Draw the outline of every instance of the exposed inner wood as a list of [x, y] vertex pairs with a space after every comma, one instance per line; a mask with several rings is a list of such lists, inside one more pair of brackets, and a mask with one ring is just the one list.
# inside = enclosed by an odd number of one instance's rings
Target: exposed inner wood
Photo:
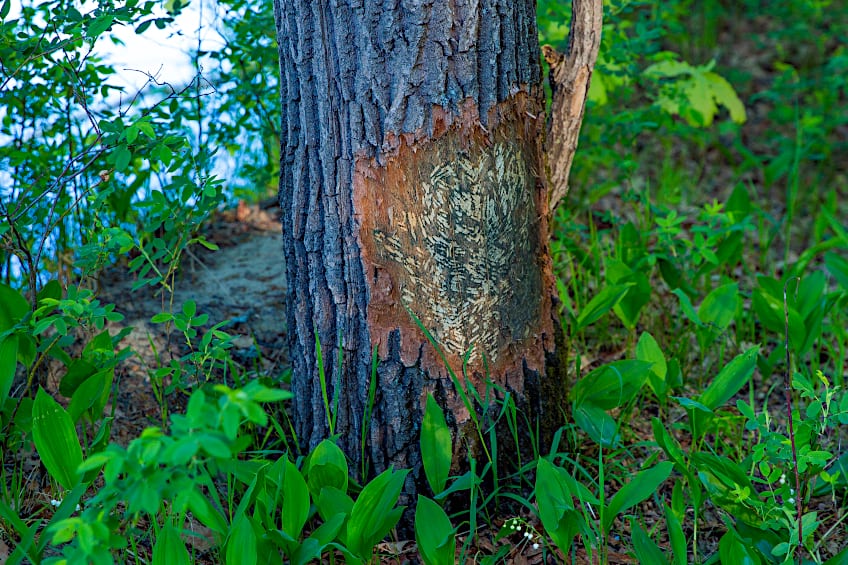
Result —
[[430, 374], [445, 376], [444, 364], [425, 338], [406, 309], [416, 314], [440, 345], [453, 369], [459, 374], [466, 352], [470, 371], [484, 377], [487, 369], [492, 380], [522, 390], [523, 368], [543, 371], [545, 350], [553, 348], [550, 309], [551, 270], [547, 252], [546, 193], [539, 180], [542, 114], [535, 97], [521, 91], [489, 112], [486, 129], [481, 125], [475, 104], [467, 99], [459, 115], [450, 115], [437, 106], [433, 122], [440, 125], [430, 139], [396, 135], [396, 145], [383, 153], [380, 164], [373, 159], [358, 159], [354, 179], [354, 199], [362, 251], [369, 287], [368, 325], [373, 343], [378, 344], [381, 358], [386, 358], [389, 333], [401, 329], [401, 361], [409, 366], [417, 363]]

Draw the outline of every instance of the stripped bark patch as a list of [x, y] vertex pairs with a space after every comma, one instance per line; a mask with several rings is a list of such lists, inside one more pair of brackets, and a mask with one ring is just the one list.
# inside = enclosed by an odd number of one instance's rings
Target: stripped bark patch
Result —
[[544, 343], [552, 333], [539, 320], [550, 320], [546, 284], [550, 269], [544, 260], [547, 229], [543, 190], [539, 182], [538, 117], [527, 109], [529, 97], [521, 95], [503, 104], [489, 119], [490, 131], [479, 125], [473, 105], [467, 104], [460, 116], [443, 119], [444, 130], [426, 140], [409, 143], [401, 137], [397, 147], [378, 164], [374, 159], [359, 160], [354, 183], [363, 257], [370, 286], [368, 321], [373, 343], [379, 343], [381, 356], [385, 357], [388, 333], [400, 327], [403, 363], [410, 365], [420, 362], [423, 367], [443, 375], [442, 363], [428, 345], [421, 351], [422, 337], [405, 310], [414, 312], [441, 345], [455, 371], [460, 369], [463, 356], [470, 350], [469, 366], [482, 374], [484, 355], [491, 373], [506, 375], [499, 382], [521, 373], [523, 362], [535, 370], [543, 367]]

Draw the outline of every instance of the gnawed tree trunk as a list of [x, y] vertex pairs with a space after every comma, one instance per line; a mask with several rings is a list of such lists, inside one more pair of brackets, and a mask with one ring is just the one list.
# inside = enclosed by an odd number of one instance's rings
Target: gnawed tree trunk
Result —
[[[554, 108], [570, 111], [564, 122], [551, 121], [552, 135], [570, 134], [545, 160], [544, 98], [533, 0], [384, 1], [275, 0], [282, 77], [283, 133], [280, 194], [283, 216], [296, 431], [302, 446], [310, 447], [330, 435], [315, 340], [320, 340], [327, 393], [334, 415], [338, 442], [358, 468], [363, 453], [375, 472], [392, 465], [413, 469], [407, 488], [412, 494], [420, 477], [419, 430], [426, 394], [431, 392], [447, 412], [457, 450], [478, 448], [469, 417], [439, 356], [408, 312], [414, 313], [438, 341], [455, 373], [461, 374], [466, 351], [468, 377], [482, 395], [487, 379], [513, 394], [519, 408], [549, 432], [561, 424], [566, 386], [554, 280], [548, 245], [551, 197], [558, 199], [564, 192], [600, 32], [601, 0], [576, 2], [574, 16], [580, 35], [572, 38], [571, 57], [553, 62], [561, 80], [572, 75], [561, 70], [574, 67], [576, 79], [556, 86]], [[375, 405], [365, 421], [374, 347], [378, 357]], [[366, 446], [360, 446], [365, 424]]]

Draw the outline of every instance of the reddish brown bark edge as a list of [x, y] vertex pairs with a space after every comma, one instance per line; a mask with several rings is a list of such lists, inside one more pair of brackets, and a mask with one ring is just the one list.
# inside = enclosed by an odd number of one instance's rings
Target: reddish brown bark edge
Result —
[[[470, 350], [467, 366], [472, 383], [483, 395], [487, 378], [505, 389], [523, 393], [527, 374], [545, 375], [546, 355], [555, 350], [552, 305], [555, 287], [548, 247], [548, 195], [543, 179], [542, 141], [544, 124], [540, 93], [521, 90], [489, 111], [485, 127], [481, 125], [476, 105], [469, 98], [453, 114], [440, 107], [433, 107], [433, 132], [386, 135], [389, 141], [378, 159], [358, 157], [353, 182], [355, 216], [358, 224], [361, 257], [368, 286], [367, 321], [371, 343], [378, 346], [380, 359], [387, 359], [390, 334], [400, 330], [400, 362], [409, 367], [417, 365], [431, 379], [447, 379], [444, 362], [408, 313], [413, 312], [438, 342], [453, 371], [461, 376], [464, 356]], [[459, 427], [468, 422], [469, 414], [457, 397], [447, 407]], [[420, 400], [437, 385], [425, 382]]]

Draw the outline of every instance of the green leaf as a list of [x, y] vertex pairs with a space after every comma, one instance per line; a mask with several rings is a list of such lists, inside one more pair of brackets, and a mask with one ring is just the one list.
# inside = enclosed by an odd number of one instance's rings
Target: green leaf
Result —
[[316, 506], [321, 517], [326, 521], [339, 514], [349, 517], [353, 508], [354, 502], [345, 492], [333, 487], [323, 487], [316, 500]]
[[735, 565], [760, 565], [761, 561], [756, 553], [749, 552], [748, 548], [739, 540], [734, 532], [730, 530], [723, 535], [719, 542], [719, 555], [721, 563], [731, 563]]
[[672, 462], [664, 461], [649, 469], [641, 471], [619, 490], [612, 498], [605, 511], [603, 528], [605, 533], [609, 532], [614, 519], [621, 513], [645, 500], [657, 491], [660, 485], [668, 478], [673, 466]]
[[167, 312], [161, 312], [154, 315], [151, 319], [151, 323], [161, 323], [170, 321], [174, 318], [172, 314]]
[[223, 536], [227, 531], [227, 524], [225, 518], [217, 508], [210, 502], [208, 498], [201, 493], [194, 487], [188, 495], [188, 508], [197, 519], [205, 526], [214, 532]]
[[583, 403], [585, 404], [576, 405], [573, 410], [573, 416], [576, 424], [584, 431], [588, 434], [591, 439], [600, 445], [606, 447], [614, 447], [618, 445], [620, 438], [615, 420], [602, 409], [590, 403]]
[[718, 104], [725, 106], [728, 110], [732, 121], [740, 124], [746, 122], [746, 113], [744, 105], [733, 88], [727, 80], [716, 73], [710, 72], [705, 72], [704, 76], [708, 82], [713, 96]]
[[671, 508], [666, 503], [665, 508], [665, 514], [669, 540], [673, 556], [672, 562], [675, 565], [687, 565], [687, 544], [685, 535], [683, 531], [681, 522]]
[[688, 295], [680, 288], [676, 288], [671, 292], [679, 298], [681, 308], [686, 318], [699, 327], [703, 325], [703, 324], [694, 308]]
[[[714, 117], [717, 112], [717, 108], [712, 91], [706, 79], [700, 69], [697, 69], [688, 79], [680, 81], [680, 87], [689, 106], [688, 108], [682, 109], [680, 113], [693, 125], [708, 126], [712, 124]], [[697, 118], [691, 116], [691, 112], [685, 110], [693, 111], [697, 114]]]
[[583, 309], [577, 319], [575, 331], [580, 331], [600, 318], [616, 306], [629, 290], [633, 283], [606, 286], [595, 296], [591, 300]]
[[233, 521], [230, 531], [226, 546], [226, 556], [225, 563], [228, 565], [257, 565], [257, 553], [258, 555], [257, 538], [253, 526], [248, 516], [243, 513], [239, 513]]
[[347, 548], [356, 555], [365, 560], [369, 559], [375, 545], [385, 537], [395, 525], [400, 517], [399, 509], [394, 509], [409, 470], [394, 471], [391, 467], [366, 484], [353, 506], [347, 526]]
[[329, 440], [324, 440], [318, 444], [309, 457], [305, 470], [307, 483], [313, 498], [317, 499], [323, 488], [332, 487], [346, 494], [348, 486], [348, 466], [344, 454], [336, 444]]
[[652, 335], [643, 331], [636, 346], [636, 359], [651, 363], [652, 365], [648, 374], [648, 384], [659, 399], [664, 399], [669, 387], [666, 381], [667, 369], [667, 363], [664, 355], [658, 344]]
[[182, 306], [182, 310], [183, 314], [189, 318], [193, 317], [196, 313], [197, 309], [196, 306], [196, 302], [193, 300], [187, 300]]
[[56, 279], [52, 279], [45, 284], [45, 285], [38, 293], [37, 300], [40, 304], [43, 300], [48, 299], [57, 301], [61, 299], [62, 293], [62, 288], [60, 283]]
[[713, 410], [724, 404], [746, 384], [754, 373], [759, 347], [753, 347], [736, 357], [723, 368], [698, 399], [701, 404]]
[[283, 485], [282, 522], [282, 529], [294, 539], [299, 539], [304, 525], [308, 517], [309, 511], [309, 491], [305, 480], [295, 465], [286, 458]]
[[170, 525], [166, 524], [159, 532], [152, 553], [152, 565], [189, 565], [191, 562], [188, 551], [180, 536], [180, 531]]
[[652, 362], [640, 360], [622, 360], [604, 365], [592, 371], [577, 382], [573, 388], [570, 395], [577, 406], [588, 402], [606, 410], [621, 406], [632, 400], [644, 384], [652, 367]]
[[422, 460], [425, 474], [432, 490], [438, 496], [444, 489], [449, 475], [452, 456], [452, 447], [451, 436], [445, 420], [444, 413], [432, 396], [428, 394], [426, 402], [425, 414], [423, 418], [420, 439]]
[[132, 158], [132, 154], [126, 145], [121, 145], [115, 150], [114, 157], [115, 170], [119, 172], [124, 172], [127, 168]]
[[148, 121], [144, 120], [140, 120], [134, 124], [138, 129], [138, 130], [150, 139], [155, 139], [155, 134], [154, 130], [152, 126]]
[[28, 302], [19, 292], [0, 282], [0, 333], [13, 328], [30, 310], [30, 306]]
[[843, 290], [848, 291], [848, 260], [835, 252], [828, 252], [824, 254], [824, 262], [828, 271], [836, 280], [842, 288]]
[[114, 20], [114, 16], [111, 14], [104, 14], [97, 17], [89, 23], [86, 30], [88, 37], [95, 38], [97, 37], [107, 30], [112, 24]]
[[544, 458], [540, 458], [537, 463], [535, 490], [540, 519], [548, 535], [566, 556], [576, 534], [580, 531], [583, 520], [581, 513], [575, 509], [572, 500], [578, 494], [571, 491], [565, 478], [567, 471], [555, 466]]
[[335, 539], [342, 527], [347, 516], [346, 514], [337, 514], [325, 522], [320, 526], [301, 544], [297, 548], [290, 557], [292, 565], [305, 565], [316, 560], [327, 546]]
[[686, 460], [682, 449], [678, 443], [668, 432], [660, 419], [654, 417], [651, 422], [655, 440], [659, 446], [674, 463], [678, 464], [681, 470], [686, 469]]
[[446, 513], [437, 503], [430, 499], [419, 495], [416, 510], [414, 527], [416, 540], [421, 557], [426, 565], [453, 565], [455, 561], [456, 542], [455, 537], [455, 531]]
[[645, 69], [643, 74], [649, 77], [656, 78], [666, 78], [692, 74], [695, 69], [688, 63], [680, 61], [666, 60], [652, 65]]
[[635, 555], [639, 563], [655, 565], [667, 564], [669, 563], [664, 553], [655, 542], [651, 539], [647, 533], [638, 523], [635, 519], [631, 519], [631, 537], [633, 544]]
[[698, 318], [704, 324], [709, 325], [719, 331], [723, 331], [728, 327], [734, 316], [738, 307], [738, 286], [735, 282], [718, 287], [710, 292], [704, 300], [698, 310]]
[[16, 335], [7, 335], [0, 343], [0, 411], [9, 397], [16, 372], [17, 364], [18, 338]]
[[77, 484], [78, 478], [77, 469], [82, 462], [82, 450], [71, 418], [65, 410], [47, 393], [39, 387], [33, 407], [33, 440], [43, 464], [53, 478], [65, 489], [70, 489]]
[[72, 396], [68, 408], [68, 412], [71, 417], [72, 421], [77, 422], [83, 414], [90, 409], [93, 416], [97, 417], [101, 415], [109, 397], [114, 376], [114, 366], [96, 373], [87, 379], [77, 387]]

